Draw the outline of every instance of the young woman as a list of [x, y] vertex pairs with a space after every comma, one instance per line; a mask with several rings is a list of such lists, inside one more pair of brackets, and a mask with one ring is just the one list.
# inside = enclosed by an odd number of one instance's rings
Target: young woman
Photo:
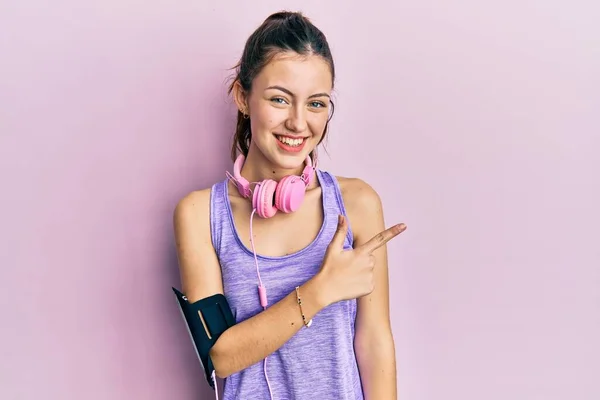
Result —
[[363, 180], [337, 177], [316, 168], [316, 149], [325, 137], [333, 108], [330, 96], [334, 85], [334, 63], [325, 35], [300, 13], [280, 12], [269, 16], [247, 41], [230, 90], [239, 110], [232, 154], [234, 166], [226, 178], [208, 188], [188, 194], [177, 206], [173, 217], [183, 290], [190, 302], [218, 293], [225, 294], [237, 323], [219, 337], [210, 354], [218, 377], [225, 378], [223, 399], [270, 399], [293, 400], [368, 399], [383, 400], [396, 398], [396, 373], [394, 344], [389, 317], [386, 243], [405, 229], [404, 223], [385, 229], [381, 203], [378, 194]]

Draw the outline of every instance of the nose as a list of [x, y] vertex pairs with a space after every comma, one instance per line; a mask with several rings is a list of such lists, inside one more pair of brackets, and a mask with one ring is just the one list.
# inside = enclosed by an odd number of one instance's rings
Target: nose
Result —
[[291, 132], [298, 133], [305, 131], [307, 128], [307, 124], [306, 117], [304, 113], [304, 109], [301, 107], [290, 107], [290, 113], [285, 123], [286, 129], [290, 130]]

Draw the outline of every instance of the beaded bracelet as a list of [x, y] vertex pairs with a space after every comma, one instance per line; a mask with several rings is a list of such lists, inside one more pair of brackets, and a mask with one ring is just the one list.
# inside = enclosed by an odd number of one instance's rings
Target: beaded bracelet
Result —
[[300, 310], [304, 325], [307, 327], [310, 327], [312, 323], [312, 319], [311, 319], [307, 322], [304, 314], [302, 308], [302, 304], [300, 295], [299, 286], [298, 286], [294, 289], [296, 289], [297, 300]]

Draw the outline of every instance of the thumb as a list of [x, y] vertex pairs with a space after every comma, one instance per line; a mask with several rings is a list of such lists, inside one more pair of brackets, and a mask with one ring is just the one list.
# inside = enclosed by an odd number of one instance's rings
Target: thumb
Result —
[[342, 215], [338, 215], [338, 226], [330, 245], [334, 248], [341, 250], [343, 247], [348, 228], [346, 218]]

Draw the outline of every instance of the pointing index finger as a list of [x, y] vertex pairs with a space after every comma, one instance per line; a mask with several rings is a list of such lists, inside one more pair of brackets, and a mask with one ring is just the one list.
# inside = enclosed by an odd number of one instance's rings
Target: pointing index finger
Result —
[[371, 253], [388, 242], [406, 229], [406, 226], [403, 224], [397, 224], [383, 231], [376, 235], [367, 242], [360, 246], [361, 249], [369, 253]]

